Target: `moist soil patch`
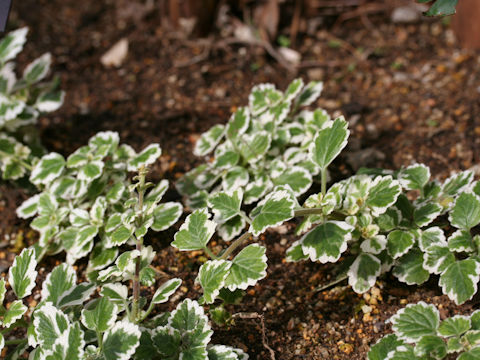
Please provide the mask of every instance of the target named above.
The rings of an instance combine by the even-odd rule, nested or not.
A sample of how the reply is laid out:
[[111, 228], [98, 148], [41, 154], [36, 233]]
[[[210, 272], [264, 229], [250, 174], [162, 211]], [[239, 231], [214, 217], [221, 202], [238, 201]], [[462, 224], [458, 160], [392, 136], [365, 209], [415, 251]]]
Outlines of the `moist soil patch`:
[[[19, 59], [19, 69], [37, 56], [50, 50], [54, 59], [53, 72], [59, 75], [67, 94], [64, 106], [58, 111], [40, 119], [40, 137], [46, 149], [67, 155], [100, 130], [118, 130], [122, 141], [139, 149], [152, 142], [160, 143], [164, 153], [151, 172], [152, 179], [168, 178], [171, 183], [202, 160], [192, 155], [193, 145], [201, 133], [216, 123], [225, 123], [235, 108], [246, 104], [249, 91], [255, 83], [270, 82], [283, 89], [296, 76], [325, 82], [323, 94], [315, 105], [324, 108], [333, 115], [343, 113], [350, 122], [351, 138], [346, 152], [334, 165], [333, 177], [349, 176], [362, 166], [396, 168], [420, 161], [430, 166], [435, 177], [445, 179], [451, 172], [472, 168], [478, 173], [480, 130], [480, 77], [480, 59], [478, 54], [461, 50], [447, 25], [441, 19], [406, 25], [392, 24], [387, 16], [372, 19], [374, 28], [368, 29], [359, 21], [347, 22], [333, 34], [321, 29], [300, 36], [297, 43], [304, 65], [297, 74], [289, 73], [259, 48], [236, 45], [213, 49], [206, 58], [191, 62], [193, 58], [204, 52], [208, 43], [191, 41], [162, 29], [159, 11], [138, 12], [125, 1], [24, 0], [14, 1], [9, 27], [14, 28], [26, 25], [30, 27], [27, 45]], [[335, 266], [308, 262], [285, 264], [285, 249], [294, 241], [294, 222], [267, 233], [258, 240], [266, 246], [269, 263], [267, 278], [248, 290], [241, 304], [228, 307], [229, 311], [262, 314], [265, 322], [265, 341], [275, 352], [277, 359], [364, 359], [371, 343], [392, 330], [384, 322], [405, 304], [422, 300], [438, 306], [442, 317], [469, 313], [479, 305], [477, 297], [459, 307], [440, 293], [435, 277], [421, 287], [405, 286], [389, 275], [381, 279], [372, 290], [363, 295], [356, 294], [344, 283], [320, 292], [316, 288], [334, 280]], [[0, 234], [4, 239], [0, 251], [0, 271], [5, 272], [20, 248], [36, 241], [37, 235], [28, 229], [28, 223], [15, 217], [15, 207], [30, 194], [23, 189], [10, 184], [0, 184]], [[153, 264], [168, 274], [185, 280], [175, 300], [188, 296], [199, 297], [199, 288], [192, 282], [203, 257], [198, 253], [184, 254], [169, 246], [174, 230], [150, 236], [147, 240], [159, 253]], [[270, 359], [270, 353], [262, 343], [262, 326], [259, 318], [241, 318], [228, 328], [215, 327], [214, 342], [243, 348], [254, 359]], [[129, 54], [120, 68], [104, 68], [99, 58], [122, 37], [129, 40]], [[42, 262], [40, 274], [46, 274], [62, 260], [62, 256]], [[173, 185], [167, 194], [168, 200], [181, 200]], [[32, 304], [39, 299], [37, 288], [28, 301]], [[332, 38], [341, 38], [348, 43], [333, 42]], [[151, 295], [148, 289], [143, 289], [143, 296]], [[215, 42], [219, 36], [213, 35], [209, 42]], [[174, 303], [158, 308], [165, 310]]]

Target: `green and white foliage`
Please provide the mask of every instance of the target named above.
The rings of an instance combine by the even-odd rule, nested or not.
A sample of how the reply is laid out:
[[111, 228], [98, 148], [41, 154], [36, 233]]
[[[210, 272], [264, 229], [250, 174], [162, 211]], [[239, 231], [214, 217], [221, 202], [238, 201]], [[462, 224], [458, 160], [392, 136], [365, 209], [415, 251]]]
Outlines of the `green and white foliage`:
[[480, 311], [476, 311], [469, 316], [457, 315], [441, 321], [439, 312], [435, 306], [424, 302], [420, 302], [416, 304], [410, 304], [396, 313], [390, 320], [394, 333], [384, 337], [372, 346], [368, 354], [368, 360], [401, 359], [441, 359], [454, 357], [461, 360], [476, 359], [480, 353]]
[[[295, 79], [284, 93], [271, 84], [261, 84], [254, 87], [251, 92], [248, 106], [238, 108], [226, 125], [216, 125], [201, 136], [196, 144], [194, 154], [198, 156], [208, 156], [212, 159], [195, 168], [181, 178], [176, 185], [179, 192], [187, 198], [187, 204], [194, 209], [208, 206], [216, 192], [232, 192], [238, 189], [243, 193], [244, 205], [254, 204], [262, 200], [275, 186], [289, 185], [296, 198], [304, 193], [311, 187], [314, 177], [320, 172], [320, 168], [310, 157], [309, 150], [315, 139], [322, 141], [317, 135], [321, 129], [332, 127], [334, 123], [323, 109], [312, 111], [303, 108], [315, 102], [323, 88], [322, 82], [311, 82], [305, 86], [301, 79]], [[239, 226], [240, 219], [230, 220]], [[334, 139], [342, 141], [347, 139]]]
[[168, 188], [168, 182], [164, 179], [145, 194], [141, 224], [133, 225], [138, 219], [136, 212], [136, 196], [128, 177], [129, 172], [154, 163], [161, 153], [160, 147], [156, 144], [152, 144], [138, 154], [127, 144], [119, 145], [119, 133], [107, 131], [98, 133], [89, 140], [88, 145], [81, 147], [65, 159], [61, 154], [51, 153], [44, 156], [34, 165], [30, 175], [30, 181], [40, 189], [40, 193], [25, 201], [17, 210], [17, 215], [22, 218], [34, 217], [31, 227], [40, 233], [39, 246], [42, 254], [65, 251], [69, 265], [81, 258], [89, 256], [89, 271], [99, 271], [114, 262], [118, 255], [118, 248], [132, 240], [134, 235], [142, 237], [149, 228], [158, 231], [165, 230], [176, 222], [182, 213], [182, 205], [175, 202], [159, 203]]
[[27, 28], [21, 28], [7, 34], [0, 42], [0, 170], [4, 179], [18, 179], [26, 175], [35, 161], [33, 154], [28, 145], [35, 139], [25, 130], [26, 126], [35, 124], [40, 114], [55, 111], [63, 104], [64, 92], [58, 89], [58, 78], [51, 81], [44, 81], [49, 73], [52, 60], [48, 52], [26, 66], [21, 76], [16, 76], [14, 59], [23, 48], [26, 41]]

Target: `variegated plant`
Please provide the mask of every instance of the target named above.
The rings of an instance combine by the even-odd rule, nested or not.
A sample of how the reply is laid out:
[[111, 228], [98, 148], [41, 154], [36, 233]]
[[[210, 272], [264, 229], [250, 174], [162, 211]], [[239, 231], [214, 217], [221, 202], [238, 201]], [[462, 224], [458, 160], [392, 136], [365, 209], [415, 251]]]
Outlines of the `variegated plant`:
[[51, 62], [51, 53], [46, 53], [26, 66], [21, 78], [17, 78], [14, 69], [16, 65], [13, 61], [26, 42], [27, 28], [21, 28], [6, 35], [0, 42], [0, 166], [3, 179], [18, 179], [24, 176], [31, 168], [34, 156], [30, 147], [37, 140], [27, 131], [26, 126], [36, 123], [39, 114], [57, 110], [63, 104], [64, 92], [58, 89], [58, 78], [51, 81], [44, 81], [49, 73]]
[[480, 355], [480, 310], [473, 312], [470, 316], [456, 315], [441, 321], [439, 312], [435, 306], [422, 301], [416, 304], [410, 304], [396, 313], [390, 320], [394, 333], [386, 336], [372, 346], [368, 354], [368, 360], [383, 360], [406, 359], [413, 360], [454, 358], [461, 360], [479, 359]]
[[[10, 358], [16, 358], [29, 348], [31, 360], [71, 359], [75, 360], [160, 359], [178, 360], [183, 359], [221, 359], [244, 360], [248, 357], [243, 351], [226, 346], [209, 344], [213, 333], [203, 309], [196, 301], [185, 299], [173, 312], [161, 313], [153, 318], [149, 317], [156, 304], [165, 303], [181, 284], [181, 280], [176, 278], [166, 281], [157, 289], [148, 303], [145, 298], [140, 296], [140, 285], [151, 286], [156, 282], [157, 272], [151, 265], [155, 253], [151, 246], [144, 246], [143, 238], [154, 222], [153, 212], [157, 205], [158, 195], [150, 196], [157, 188], [145, 181], [146, 169], [141, 164], [136, 183], [130, 185], [132, 210], [127, 222], [132, 228], [129, 238], [136, 248], [121, 254], [110, 267], [90, 277], [90, 282], [77, 283], [77, 276], [72, 266], [64, 263], [54, 268], [42, 284], [41, 300], [32, 312], [30, 323], [28, 317], [22, 318], [28, 309], [20, 299], [11, 303], [8, 310], [2, 307], [2, 325], [6, 328], [0, 333], [5, 335], [17, 327], [28, 327], [26, 340], [0, 337], [0, 347], [17, 345], [8, 353]], [[21, 299], [31, 294], [37, 273], [35, 269], [37, 263], [34, 248], [24, 250], [15, 260], [9, 272], [9, 282], [16, 295]], [[0, 280], [0, 293], [3, 301], [5, 291], [5, 280]], [[131, 282], [131, 295], [125, 282]], [[98, 295], [89, 300], [98, 289]]]
[[[322, 82], [311, 82], [305, 86], [301, 79], [297, 79], [292, 82], [284, 93], [275, 88], [273, 84], [262, 84], [254, 87], [249, 97], [249, 105], [238, 109], [231, 117], [226, 125], [216, 125], [201, 136], [196, 144], [194, 154], [198, 156], [207, 156], [213, 152], [212, 159], [197, 167], [182, 177], [176, 185], [180, 193], [186, 196], [188, 205], [194, 209], [207, 206], [208, 197], [216, 192], [241, 190], [243, 194], [243, 204], [247, 205], [254, 204], [261, 200], [278, 185], [289, 185], [296, 197], [306, 192], [312, 184], [312, 178], [320, 173], [320, 169], [308, 156], [308, 150], [316, 134], [330, 118], [324, 110], [318, 109], [314, 111], [301, 109], [313, 103], [321, 93], [323, 86]], [[242, 221], [237, 217], [236, 222]]]
[[[136, 186], [130, 184], [128, 173], [153, 163], [162, 154], [158, 144], [151, 144], [138, 154], [127, 144], [119, 145], [119, 134], [114, 132], [100, 132], [89, 140], [88, 145], [81, 147], [66, 159], [58, 153], [50, 153], [42, 157], [34, 166], [30, 175], [30, 181], [43, 191], [25, 201], [17, 210], [18, 216], [22, 218], [35, 217], [30, 226], [41, 234], [37, 245], [40, 258], [47, 253], [54, 253], [65, 251], [67, 255], [67, 263], [72, 264], [79, 259], [89, 255], [88, 272], [99, 271], [115, 261], [119, 253], [119, 247], [130, 241], [135, 228], [133, 224], [136, 212], [134, 207], [137, 201], [133, 191]], [[144, 202], [145, 220], [144, 230], [151, 228], [156, 231], [165, 230], [177, 221], [182, 213], [182, 205], [175, 202], [159, 203], [168, 188], [168, 182], [163, 180], [145, 194]]]

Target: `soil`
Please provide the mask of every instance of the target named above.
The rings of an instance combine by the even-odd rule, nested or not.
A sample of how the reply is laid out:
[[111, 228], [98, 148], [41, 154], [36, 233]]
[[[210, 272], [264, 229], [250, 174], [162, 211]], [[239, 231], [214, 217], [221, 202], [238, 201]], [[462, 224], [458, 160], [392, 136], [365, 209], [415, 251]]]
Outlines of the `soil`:
[[[372, 18], [373, 30], [355, 19], [345, 23], [333, 34], [321, 28], [299, 37], [296, 49], [307, 63], [297, 74], [290, 73], [259, 48], [236, 45], [215, 48], [203, 60], [186, 63], [206, 50], [204, 43], [192, 41], [161, 27], [159, 10], [142, 13], [124, 1], [24, 0], [14, 1], [9, 27], [30, 26], [29, 40], [19, 59], [20, 70], [28, 61], [50, 50], [54, 59], [53, 72], [59, 75], [67, 95], [64, 106], [58, 111], [40, 119], [41, 140], [49, 150], [69, 154], [99, 130], [114, 130], [120, 133], [122, 141], [140, 149], [153, 141], [161, 144], [164, 153], [152, 172], [153, 179], [167, 178], [172, 182], [202, 160], [192, 156], [192, 147], [199, 135], [215, 123], [225, 123], [233, 109], [246, 103], [250, 88], [256, 83], [272, 82], [282, 89], [295, 77], [325, 81], [324, 93], [315, 105], [325, 108], [333, 115], [343, 113], [350, 122], [351, 140], [346, 153], [335, 165], [335, 176], [350, 175], [361, 166], [396, 168], [418, 162], [427, 164], [436, 178], [445, 178], [450, 172], [471, 168], [478, 174], [480, 130], [479, 110], [480, 106], [480, 54], [461, 50], [444, 20], [428, 20], [406, 25], [392, 24], [387, 16]], [[334, 279], [335, 266], [308, 262], [285, 264], [284, 251], [294, 240], [292, 223], [268, 233], [258, 241], [266, 245], [269, 262], [268, 276], [248, 292], [240, 305], [228, 306], [231, 311], [264, 314], [266, 341], [279, 359], [364, 359], [370, 345], [391, 329], [385, 321], [405, 304], [422, 300], [439, 306], [442, 317], [469, 313], [478, 306], [478, 298], [458, 307], [441, 293], [434, 278], [421, 287], [407, 287], [388, 275], [365, 295], [357, 295], [345, 284], [319, 292], [314, 289]], [[4, 272], [21, 246], [36, 241], [36, 234], [28, 230], [28, 223], [15, 218], [14, 208], [29, 195], [21, 188], [3, 183], [0, 187], [0, 234], [5, 237], [0, 254], [0, 270]], [[149, 240], [159, 253], [154, 264], [169, 274], [186, 279], [176, 300], [187, 296], [198, 297], [198, 288], [192, 283], [202, 258], [199, 254], [183, 254], [168, 246], [173, 235], [173, 231], [153, 235]], [[270, 359], [270, 354], [263, 344], [260, 319], [238, 319], [228, 328], [216, 327], [213, 342], [242, 348], [254, 359]], [[128, 57], [120, 68], [104, 68], [99, 58], [122, 37], [129, 40]], [[42, 264], [46, 272], [62, 258], [57, 258]], [[172, 187], [166, 196], [179, 201], [179, 196]], [[220, 36], [214, 35], [210, 44]]]

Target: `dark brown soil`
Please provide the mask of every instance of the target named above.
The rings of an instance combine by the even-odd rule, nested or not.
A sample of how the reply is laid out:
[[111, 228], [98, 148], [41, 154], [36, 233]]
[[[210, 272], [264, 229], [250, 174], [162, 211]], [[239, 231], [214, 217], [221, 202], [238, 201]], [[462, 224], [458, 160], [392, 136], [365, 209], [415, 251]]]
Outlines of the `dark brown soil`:
[[[29, 42], [20, 57], [20, 68], [35, 57], [50, 50], [54, 57], [54, 72], [60, 76], [67, 94], [65, 105], [57, 112], [41, 119], [40, 125], [42, 141], [49, 150], [67, 154], [86, 142], [89, 137], [101, 130], [114, 130], [119, 132], [123, 141], [139, 149], [152, 142], [160, 142], [164, 154], [151, 175], [156, 179], [163, 177], [173, 181], [200, 161], [192, 155], [192, 146], [200, 133], [216, 123], [224, 123], [234, 107], [246, 104], [249, 89], [256, 83], [272, 82], [282, 89], [296, 76], [325, 82], [324, 92], [317, 104], [333, 114], [343, 113], [350, 122], [352, 134], [347, 156], [336, 163], [338, 175], [348, 175], [362, 165], [396, 168], [420, 161], [430, 166], [435, 177], [444, 178], [452, 171], [470, 168], [479, 162], [480, 120], [478, 115], [480, 108], [480, 54], [463, 51], [458, 47], [448, 26], [440, 20], [425, 20], [418, 24], [394, 25], [385, 16], [373, 20], [374, 30], [368, 29], [355, 20], [344, 24], [334, 35], [348, 43], [339, 45], [328, 31], [320, 29], [298, 39], [298, 50], [310, 65], [295, 75], [289, 73], [260, 49], [236, 45], [213, 50], [205, 60], [183, 67], [176, 66], [205, 51], [202, 43], [183, 40], [178, 36], [161, 28], [159, 11], [151, 11], [140, 17], [138, 11], [125, 11], [128, 1], [68, 0], [14, 1], [10, 22], [11, 29], [25, 25], [30, 27]], [[280, 359], [364, 359], [370, 345], [391, 328], [383, 322], [405, 304], [422, 300], [439, 305], [442, 316], [467, 313], [479, 305], [476, 299], [459, 308], [438, 290], [436, 278], [421, 287], [406, 287], [389, 276], [379, 281], [373, 290], [362, 296], [343, 286], [316, 293], [315, 288], [332, 280], [334, 267], [313, 263], [284, 264], [284, 251], [293, 240], [293, 223], [277, 231], [270, 231], [259, 241], [267, 246], [269, 262], [268, 277], [249, 291], [241, 304], [228, 308], [234, 312], [256, 312], [265, 316], [266, 340]], [[10, 250], [0, 254], [0, 270], [4, 271], [12, 256], [13, 243], [22, 233], [25, 244], [34, 241], [36, 235], [28, 230], [28, 224], [15, 218], [14, 209], [26, 195], [23, 190], [7, 185], [0, 185], [1, 234], [8, 236], [3, 245]], [[193, 280], [201, 260], [194, 254], [181, 254], [168, 246], [172, 232], [153, 236], [150, 240], [160, 253], [155, 264], [168, 273], [186, 279], [180, 296], [198, 296]], [[217, 328], [213, 341], [243, 348], [254, 359], [269, 359], [270, 355], [262, 343], [262, 333], [259, 319], [241, 319], [228, 329]], [[114, 43], [124, 37], [128, 38], [130, 49], [125, 63], [119, 69], [103, 67], [99, 59]], [[168, 195], [171, 199], [179, 197], [173, 189]], [[54, 264], [54, 260], [42, 265], [48, 268]], [[351, 51], [362, 48], [362, 55]]]

